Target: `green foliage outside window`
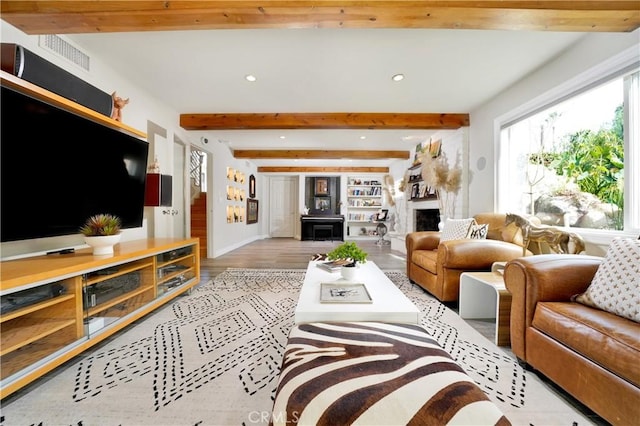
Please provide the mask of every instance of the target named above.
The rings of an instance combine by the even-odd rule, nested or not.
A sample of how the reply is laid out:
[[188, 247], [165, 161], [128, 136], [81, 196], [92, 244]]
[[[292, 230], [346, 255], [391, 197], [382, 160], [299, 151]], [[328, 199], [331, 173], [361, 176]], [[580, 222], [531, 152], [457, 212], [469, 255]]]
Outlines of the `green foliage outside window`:
[[533, 164], [542, 164], [554, 170], [559, 175], [574, 181], [582, 192], [588, 192], [599, 198], [602, 202], [617, 205], [611, 229], [623, 230], [624, 180], [624, 147], [622, 105], [616, 108], [613, 121], [608, 127], [604, 127], [596, 132], [589, 130], [582, 130], [568, 135], [565, 140], [564, 146], [556, 153], [543, 152], [530, 154], [529, 162]]

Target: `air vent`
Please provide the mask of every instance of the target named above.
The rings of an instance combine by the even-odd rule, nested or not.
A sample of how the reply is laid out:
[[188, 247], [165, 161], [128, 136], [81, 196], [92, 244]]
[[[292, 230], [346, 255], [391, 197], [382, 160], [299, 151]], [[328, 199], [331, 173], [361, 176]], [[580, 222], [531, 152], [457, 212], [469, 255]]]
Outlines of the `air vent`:
[[56, 54], [77, 65], [87, 71], [90, 71], [90, 57], [79, 49], [57, 35], [41, 35], [39, 38], [39, 42], [40, 46]]

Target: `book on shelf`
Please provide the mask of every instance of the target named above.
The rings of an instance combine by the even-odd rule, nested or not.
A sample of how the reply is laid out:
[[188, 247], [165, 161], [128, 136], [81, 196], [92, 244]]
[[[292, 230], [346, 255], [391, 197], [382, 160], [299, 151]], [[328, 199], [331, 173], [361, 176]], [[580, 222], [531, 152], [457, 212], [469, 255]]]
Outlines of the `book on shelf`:
[[321, 262], [317, 263], [317, 267], [318, 267], [325, 270], [329, 272], [336, 272], [340, 271], [341, 267], [346, 264], [351, 263], [348, 261], [343, 259], [340, 259], [336, 260], [324, 262]]

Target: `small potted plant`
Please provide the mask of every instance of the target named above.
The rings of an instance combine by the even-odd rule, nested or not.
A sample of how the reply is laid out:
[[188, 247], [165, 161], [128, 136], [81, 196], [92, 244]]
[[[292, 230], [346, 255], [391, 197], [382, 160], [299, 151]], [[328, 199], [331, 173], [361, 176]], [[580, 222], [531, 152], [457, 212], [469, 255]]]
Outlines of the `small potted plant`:
[[342, 267], [341, 273], [344, 278], [348, 280], [353, 279], [355, 275], [356, 267], [357, 263], [365, 263], [368, 254], [364, 251], [354, 242], [344, 242], [326, 255], [329, 260], [345, 259], [351, 261]]
[[120, 241], [121, 220], [117, 216], [110, 214], [98, 214], [88, 218], [84, 225], [80, 229], [80, 233], [85, 236], [85, 242], [93, 248], [93, 255], [104, 255], [113, 254], [113, 246]]

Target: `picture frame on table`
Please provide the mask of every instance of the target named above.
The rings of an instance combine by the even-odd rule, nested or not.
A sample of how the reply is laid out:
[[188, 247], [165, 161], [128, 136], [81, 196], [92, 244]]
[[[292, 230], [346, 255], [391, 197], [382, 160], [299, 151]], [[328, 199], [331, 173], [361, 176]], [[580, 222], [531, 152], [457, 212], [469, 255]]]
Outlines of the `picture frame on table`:
[[257, 199], [247, 198], [246, 219], [246, 224], [253, 224], [258, 222], [259, 205]]

